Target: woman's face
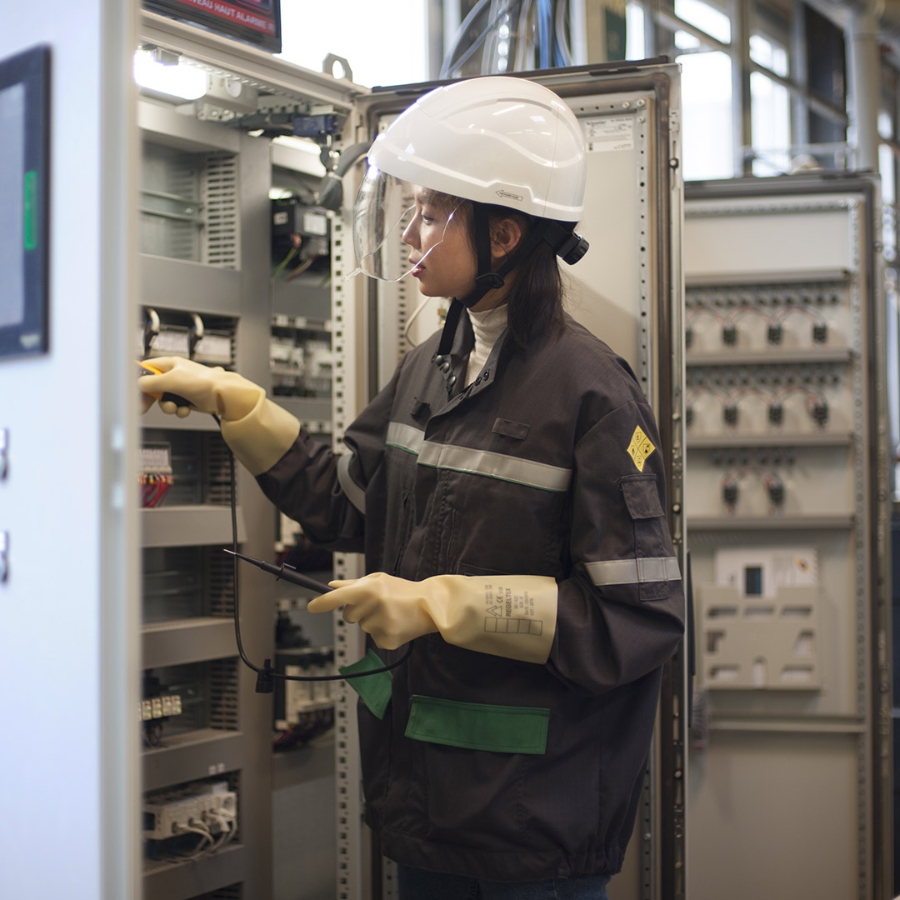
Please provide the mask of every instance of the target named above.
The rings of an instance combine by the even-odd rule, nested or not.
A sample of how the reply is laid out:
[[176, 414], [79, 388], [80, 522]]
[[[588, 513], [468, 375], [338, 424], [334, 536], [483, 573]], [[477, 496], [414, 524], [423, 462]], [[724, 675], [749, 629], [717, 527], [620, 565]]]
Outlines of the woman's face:
[[476, 255], [470, 243], [464, 216], [452, 198], [421, 188], [416, 188], [414, 216], [404, 231], [402, 239], [410, 247], [409, 262], [413, 266], [411, 273], [419, 282], [421, 292], [426, 296], [463, 297], [473, 290], [477, 271]]

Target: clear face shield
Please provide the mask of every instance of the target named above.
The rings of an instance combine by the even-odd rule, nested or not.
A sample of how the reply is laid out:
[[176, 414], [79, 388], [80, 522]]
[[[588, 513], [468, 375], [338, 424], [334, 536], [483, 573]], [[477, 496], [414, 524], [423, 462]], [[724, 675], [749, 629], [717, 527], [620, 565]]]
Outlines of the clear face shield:
[[383, 172], [370, 165], [356, 199], [353, 217], [353, 240], [358, 267], [352, 274], [362, 273], [383, 281], [396, 282], [407, 276], [441, 244], [447, 229], [456, 220], [455, 227], [462, 227], [457, 212], [462, 202], [457, 198], [415, 185]]

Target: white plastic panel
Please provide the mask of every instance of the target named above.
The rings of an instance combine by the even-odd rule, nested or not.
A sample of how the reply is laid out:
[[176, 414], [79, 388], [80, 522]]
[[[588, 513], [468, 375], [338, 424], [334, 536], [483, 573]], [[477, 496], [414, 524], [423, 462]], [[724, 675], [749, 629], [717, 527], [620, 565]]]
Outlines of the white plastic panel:
[[[690, 240], [684, 243], [684, 268], [688, 284], [694, 276], [719, 274], [797, 272], [854, 267], [850, 220], [844, 211], [836, 208], [833, 200], [803, 202], [805, 210], [796, 203], [790, 216], [783, 215], [783, 204], [773, 204], [764, 198], [742, 202], [730, 210], [721, 204], [705, 205], [701, 202], [690, 204]], [[712, 215], [703, 216], [707, 209]]]
[[814, 690], [820, 687], [818, 615], [818, 592], [816, 587], [796, 587], [779, 590], [774, 597], [741, 596], [736, 588], [706, 585], [698, 591], [700, 683], [709, 690]]

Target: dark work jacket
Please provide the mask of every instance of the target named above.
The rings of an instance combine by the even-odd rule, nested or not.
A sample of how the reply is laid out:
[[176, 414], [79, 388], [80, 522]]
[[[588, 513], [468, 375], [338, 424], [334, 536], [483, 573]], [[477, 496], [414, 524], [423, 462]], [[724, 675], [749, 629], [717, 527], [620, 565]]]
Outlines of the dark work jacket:
[[[629, 366], [602, 342], [568, 317], [562, 333], [523, 350], [506, 333], [497, 341], [482, 372], [468, 388], [459, 391], [473, 340], [468, 317], [463, 316], [445, 372], [434, 363], [438, 334], [404, 356], [392, 379], [346, 432], [340, 458], [302, 431], [295, 444], [258, 482], [277, 507], [301, 523], [307, 536], [336, 550], [365, 552], [366, 568], [417, 581], [437, 574], [524, 574], [554, 577], [558, 583], [558, 615], [552, 651], [544, 666], [453, 647], [436, 634], [418, 638], [408, 663], [394, 671], [383, 703], [359, 703], [359, 721], [367, 821], [380, 836], [385, 856], [409, 866], [497, 881], [518, 882], [618, 872], [632, 830], [655, 718], [662, 665], [675, 650], [683, 632], [682, 586], [665, 516], [664, 458], [652, 412]], [[389, 663], [406, 650], [377, 652]]]

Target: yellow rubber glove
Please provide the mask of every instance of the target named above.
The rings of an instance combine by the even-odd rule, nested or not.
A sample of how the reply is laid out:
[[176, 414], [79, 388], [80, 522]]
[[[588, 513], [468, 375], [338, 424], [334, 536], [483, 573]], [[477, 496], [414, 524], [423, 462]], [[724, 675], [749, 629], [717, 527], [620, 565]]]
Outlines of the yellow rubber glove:
[[159, 401], [163, 412], [186, 416], [192, 409], [220, 416], [223, 437], [237, 457], [253, 475], [259, 475], [271, 468], [289, 449], [299, 435], [300, 425], [296, 418], [267, 399], [263, 388], [233, 372], [229, 372], [220, 367], [208, 367], [183, 358], [162, 357], [146, 361], [163, 373], [138, 378], [138, 387], [147, 394], [172, 393], [190, 402], [190, 407], [178, 407], [171, 401]]
[[191, 407], [178, 407], [171, 401], [159, 402], [164, 412], [171, 414], [179, 410], [187, 410], [181, 415], [187, 415], [192, 408], [205, 413], [216, 414], [224, 420], [238, 420], [251, 412], [265, 392], [261, 387], [233, 372], [229, 372], [220, 367], [210, 367], [179, 357], [163, 357], [147, 360], [147, 364], [159, 370], [163, 374], [142, 376], [138, 381], [139, 388], [146, 393], [153, 394], [171, 393], [190, 401]]
[[416, 637], [437, 632], [449, 643], [468, 649], [512, 659], [539, 664], [546, 663], [552, 647], [556, 625], [558, 589], [554, 578], [538, 576], [481, 576], [441, 575], [415, 583], [379, 572], [355, 580], [330, 582], [335, 589], [314, 599], [307, 607], [310, 612], [319, 613], [344, 607], [343, 617], [347, 622], [356, 623], [383, 649], [395, 649]]

